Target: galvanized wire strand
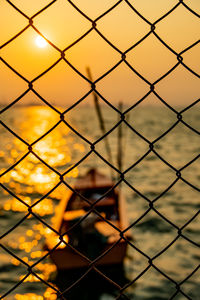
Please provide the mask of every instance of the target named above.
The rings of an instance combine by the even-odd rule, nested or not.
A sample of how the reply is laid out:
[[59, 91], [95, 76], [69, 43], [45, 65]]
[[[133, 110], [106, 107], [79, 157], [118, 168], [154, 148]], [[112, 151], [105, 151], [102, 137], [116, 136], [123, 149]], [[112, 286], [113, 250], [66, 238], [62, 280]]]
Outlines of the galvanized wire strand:
[[[156, 30], [160, 23], [180, 7], [185, 9], [195, 17], [199, 19], [200, 15], [182, 0], [177, 1], [175, 5], [153, 23], [151, 22], [127, 0], [115, 1], [113, 5], [93, 20], [71, 0], [65, 1], [91, 25], [89, 29], [70, 44], [61, 49], [44, 35], [34, 23], [37, 17], [54, 5], [58, 0], [50, 2], [30, 17], [20, 9], [11, 0], [6, 0], [10, 7], [26, 19], [28, 24], [16, 34], [0, 45], [0, 49], [4, 49], [30, 28], [45, 39], [50, 46], [59, 54], [56, 61], [31, 80], [28, 79], [10, 64], [4, 57], [0, 57], [0, 61], [13, 73], [27, 84], [27, 89], [0, 110], [0, 115], [12, 109], [15, 104], [22, 102], [23, 98], [31, 91], [42, 103], [54, 111], [61, 118], [51, 128], [31, 143], [27, 141], [7, 125], [5, 121], [0, 120], [0, 125], [17, 139], [27, 146], [26, 152], [15, 162], [0, 174], [0, 178], [7, 174], [22, 162], [27, 156], [31, 154], [50, 170], [59, 177], [56, 185], [30, 206], [5, 185], [0, 182], [0, 187], [28, 208], [25, 216], [0, 236], [0, 247], [11, 256], [27, 267], [27, 273], [24, 278], [8, 290], [0, 299], [4, 299], [20, 285], [24, 282], [31, 273], [41, 282], [54, 290], [58, 298], [65, 299], [64, 295], [79, 283], [90, 271], [94, 270], [118, 290], [118, 294], [115, 299], [129, 299], [125, 293], [128, 287], [137, 282], [151, 267], [174, 285], [176, 290], [169, 299], [174, 299], [179, 293], [187, 299], [191, 299], [182, 289], [183, 284], [187, 281], [200, 269], [199, 265], [186, 277], [181, 282], [177, 282], [156, 266], [156, 259], [167, 251], [179, 238], [183, 238], [186, 242], [200, 248], [200, 245], [185, 235], [184, 229], [199, 216], [200, 210], [194, 213], [192, 217], [180, 227], [179, 227], [153, 205], [160, 199], [180, 181], [194, 190], [200, 192], [199, 188], [182, 175], [182, 171], [188, 168], [200, 158], [200, 153], [178, 169], [172, 164], [155, 149], [156, 143], [161, 140], [180, 124], [199, 137], [200, 131], [184, 120], [184, 113], [195, 107], [199, 104], [200, 99], [195, 100], [179, 112], [162, 97], [156, 90], [157, 84], [176, 70], [180, 65], [195, 77], [200, 79], [200, 75], [184, 62], [184, 55], [199, 44], [199, 40], [188, 46], [179, 53], [170, 45], [166, 42], [164, 37], [159, 35]], [[2, 244], [3, 239], [27, 220], [31, 215], [47, 228], [59, 236], [60, 241], [42, 257], [31, 266]], [[36, 90], [34, 84], [38, 80], [43, 77], [62, 61], [82, 79], [91, 85], [90, 89], [79, 99], [73, 99], [73, 103], [62, 113]], [[63, 234], [58, 232], [40, 216], [32, 210], [58, 188], [60, 184], [64, 185], [89, 205], [89, 211]], [[88, 151], [84, 156], [79, 158], [72, 167], [62, 173], [57, 170], [38, 155], [34, 150], [34, 146], [55, 130], [60, 124], [64, 125], [88, 146]], [[63, 237], [75, 228], [93, 212], [119, 233], [119, 238], [113, 246], [92, 261], [74, 247], [64, 241]], [[44, 261], [62, 243], [84, 259], [89, 264], [86, 272], [72, 284], [63, 291], [59, 290], [39, 276], [33, 269], [39, 263]], [[119, 57], [118, 61], [95, 80], [88, 79], [78, 68], [73, 65], [67, 57], [67, 51], [89, 36], [91, 32], [95, 32]], [[65, 178], [67, 174], [83, 163], [91, 155], [95, 155], [118, 175], [119, 180], [114, 181], [113, 187], [93, 203], [72, 187]], [[119, 120], [108, 130], [106, 129], [96, 141], [91, 142], [88, 137], [78, 131], [70, 122], [65, 120], [65, 116], [81, 103], [92, 93], [96, 94], [102, 102], [119, 115]], [[96, 204], [106, 197], [110, 192], [115, 190], [122, 182], [145, 201], [149, 207], [131, 224], [122, 231], [106, 219], [96, 210]], [[123, 113], [98, 91], [97, 84], [118, 68], [122, 63], [149, 87], [149, 91], [123, 112]], [[117, 8], [123, 3], [126, 3], [127, 7], [150, 27], [146, 34], [127, 49], [123, 51], [108, 38], [98, 27], [98, 22]], [[126, 241], [128, 245], [143, 256], [148, 262], [148, 266], [139, 274], [122, 287], [102, 272], [97, 265], [98, 261], [113, 249], [121, 240]], [[123, 171], [113, 165], [96, 147], [103, 139], [108, 138], [110, 134], [123, 124], [147, 145], [148, 149], [139, 159]], [[144, 41], [152, 34], [162, 45], [166, 49], [177, 58], [177, 62], [152, 83], [128, 61], [128, 54]], [[143, 161], [149, 154], [153, 154], [175, 174], [176, 178], [158, 196], [151, 200], [126, 179], [126, 175]], [[176, 230], [177, 234], [171, 242], [151, 258], [132, 241], [128, 240], [125, 234], [136, 226], [147, 215], [152, 211], [166, 223]], [[176, 116], [177, 120], [158, 137], [151, 141], [135, 128], [126, 116], [147, 99], [152, 93], [161, 103]]]

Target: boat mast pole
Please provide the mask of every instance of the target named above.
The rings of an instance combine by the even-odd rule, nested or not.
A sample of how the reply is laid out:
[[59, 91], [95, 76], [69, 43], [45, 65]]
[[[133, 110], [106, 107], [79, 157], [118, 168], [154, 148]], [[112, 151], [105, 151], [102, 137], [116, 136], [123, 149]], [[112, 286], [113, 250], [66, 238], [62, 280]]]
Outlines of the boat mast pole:
[[[121, 173], [122, 170], [123, 159], [122, 155], [123, 157], [122, 141], [123, 132], [122, 129], [122, 124], [123, 123], [119, 124], [118, 129], [118, 145], [117, 158], [118, 168]], [[121, 113], [123, 109], [123, 103], [121, 102], [119, 102], [118, 109]]]
[[[97, 94], [93, 91], [93, 93], [92, 93], [94, 101], [95, 107], [97, 114], [101, 131], [104, 136], [106, 133], [105, 123], [104, 120], [102, 112], [100, 107], [98, 98]], [[109, 142], [107, 136], [104, 139], [105, 146], [107, 153], [109, 162], [113, 165], [112, 154]], [[93, 81], [91, 71], [89, 67], [86, 68], [88, 78], [92, 83]], [[111, 169], [111, 176], [113, 179], [113, 169]]]

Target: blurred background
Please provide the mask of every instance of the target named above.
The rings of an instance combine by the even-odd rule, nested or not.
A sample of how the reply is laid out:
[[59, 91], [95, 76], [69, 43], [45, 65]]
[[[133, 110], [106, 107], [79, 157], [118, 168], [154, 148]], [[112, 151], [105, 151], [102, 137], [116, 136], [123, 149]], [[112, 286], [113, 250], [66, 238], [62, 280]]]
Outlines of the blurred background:
[[[128, 255], [124, 263], [124, 274], [119, 273], [119, 283], [132, 282], [139, 276], [138, 280], [124, 292], [131, 299], [187, 299], [199, 299], [199, 235], [200, 231], [199, 212], [199, 154], [200, 150], [199, 135], [200, 112], [199, 107], [199, 60], [200, 54], [199, 35], [200, 25], [199, 20], [200, 4], [198, 0], [184, 1], [185, 5], [176, 0], [157, 1], [153, 0], [106, 1], [78, 0], [71, 1], [57, 0], [39, 14], [36, 14], [51, 2], [38, 0], [33, 2], [22, 0], [9, 1], [0, 0], [0, 110], [0, 133], [1, 137], [0, 154], [1, 179], [0, 228], [1, 243], [0, 252], [0, 295], [6, 299], [26, 299], [31, 300], [56, 299], [55, 289], [60, 285], [55, 279], [56, 268], [49, 258], [40, 261], [34, 268], [34, 273], [26, 277], [27, 267], [23, 262], [30, 264], [37, 262], [46, 254], [43, 246], [50, 229], [36, 217], [29, 215], [27, 207], [37, 202], [33, 210], [36, 215], [50, 225], [53, 221], [55, 209], [68, 190], [54, 170], [62, 173], [74, 167], [64, 178], [71, 187], [78, 176], [86, 173], [89, 168], [97, 167], [103, 174], [110, 175], [110, 166], [94, 153], [75, 166], [89, 152], [91, 143], [96, 142], [102, 135], [86, 68], [90, 68], [95, 85], [106, 131], [110, 131], [107, 139], [111, 147], [112, 163], [118, 168], [118, 130], [115, 126], [119, 120], [119, 102], [123, 103], [122, 109], [129, 124], [122, 122], [122, 172], [130, 169], [124, 176], [129, 185], [122, 181], [120, 185], [127, 203], [127, 218], [131, 224], [144, 215], [138, 223], [129, 230], [134, 240], [134, 245], [149, 257], [155, 258], [154, 264], [161, 272], [152, 267], [147, 270], [149, 263], [145, 255], [128, 245]], [[89, 296], [87, 282], [79, 285], [79, 292], [88, 299], [96, 294], [96, 299], [116, 299], [117, 292], [101, 282], [105, 289], [99, 289], [100, 280]], [[96, 151], [109, 161], [104, 139], [96, 143]], [[153, 201], [155, 209], [146, 214], [149, 204], [145, 197]], [[149, 150], [149, 143], [154, 143], [155, 152], [145, 155]], [[176, 282], [181, 284], [182, 293], [176, 293]], [[177, 227], [182, 228], [183, 236], [177, 238]], [[177, 115], [180, 111], [184, 122], [177, 122]], [[65, 113], [66, 123], [60, 121], [60, 113]], [[177, 177], [176, 170], [181, 170], [183, 180]], [[117, 182], [119, 174], [113, 170], [113, 178]], [[179, 53], [183, 59], [183, 65], [176, 59]], [[92, 28], [91, 20], [96, 20], [96, 29]], [[61, 58], [60, 50], [65, 52], [65, 60]], [[126, 61], [121, 60], [122, 53], [126, 53]], [[66, 295], [66, 299], [78, 299], [76, 294], [73, 298]], [[155, 31], [151, 32], [151, 24], [155, 24]], [[34, 154], [27, 148], [31, 143]], [[33, 19], [33, 26], [29, 25], [29, 18]], [[118, 5], [104, 15], [114, 4]], [[137, 166], [131, 167], [144, 156]], [[51, 282], [51, 286], [46, 285], [43, 281]], [[154, 83], [155, 91], [149, 91]]]

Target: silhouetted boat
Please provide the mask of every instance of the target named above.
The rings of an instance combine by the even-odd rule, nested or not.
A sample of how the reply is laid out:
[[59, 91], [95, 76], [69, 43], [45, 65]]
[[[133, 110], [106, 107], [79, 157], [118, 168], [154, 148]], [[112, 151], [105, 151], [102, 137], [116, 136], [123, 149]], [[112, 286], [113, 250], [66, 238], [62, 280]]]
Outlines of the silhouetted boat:
[[[89, 262], [77, 252], [68, 246], [69, 244], [85, 256], [91, 260], [95, 260], [98, 256], [102, 256], [94, 263], [99, 266], [118, 265], [123, 263], [127, 248], [127, 243], [124, 239], [120, 239], [120, 231], [128, 227], [125, 209], [125, 201], [118, 188], [113, 189], [114, 183], [106, 176], [100, 173], [95, 169], [90, 169], [88, 173], [77, 181], [74, 187], [75, 192], [71, 191], [67, 197], [61, 200], [55, 215], [55, 222], [53, 226], [60, 234], [64, 235], [64, 239], [68, 245], [62, 242], [59, 247], [53, 250], [54, 245], [47, 236], [46, 248], [50, 253], [50, 257], [57, 267], [58, 270], [67, 270], [86, 267], [89, 266]], [[89, 200], [91, 204], [95, 204], [94, 209], [100, 213], [112, 226], [93, 212], [92, 212], [76, 226], [74, 225], [91, 210], [91, 207], [80, 195]], [[119, 228], [118, 232], [114, 227]], [[63, 234], [67, 232], [67, 236]], [[105, 197], [101, 197], [105, 194]]]

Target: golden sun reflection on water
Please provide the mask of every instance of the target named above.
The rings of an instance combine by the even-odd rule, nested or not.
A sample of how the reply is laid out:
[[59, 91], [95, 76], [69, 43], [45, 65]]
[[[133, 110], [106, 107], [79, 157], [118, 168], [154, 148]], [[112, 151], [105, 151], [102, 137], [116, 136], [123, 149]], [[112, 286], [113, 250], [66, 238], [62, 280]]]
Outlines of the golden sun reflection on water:
[[[7, 183], [10, 189], [14, 190], [15, 194], [20, 195], [21, 199], [29, 205], [33, 204], [32, 201], [32, 195], [37, 193], [43, 195], [53, 188], [59, 181], [59, 175], [54, 172], [39, 160], [34, 154], [30, 153], [29, 155], [9, 172], [2, 176], [1, 181], [3, 183]], [[85, 147], [81, 144], [79, 145], [69, 134], [69, 130], [67, 126], [63, 126], [55, 129], [45, 137], [33, 145], [33, 151], [50, 166], [61, 172], [63, 167], [65, 167], [65, 171], [73, 166], [72, 159], [72, 150], [83, 152]], [[52, 110], [46, 107], [27, 107], [24, 111], [24, 115], [21, 122], [18, 121], [19, 135], [24, 139], [30, 143], [37, 140], [53, 126], [54, 126], [58, 118], [56, 113]], [[16, 162], [23, 154], [27, 152], [27, 148], [19, 139], [15, 138], [12, 147], [8, 144], [7, 147], [9, 153], [7, 154], [2, 152], [1, 155], [6, 157], [8, 164]], [[53, 210], [50, 198], [42, 201], [33, 209], [41, 215], [51, 214]], [[27, 211], [27, 207], [15, 199], [7, 201], [4, 206], [5, 210], [21, 211]], [[66, 177], [76, 178], [78, 175], [78, 169], [76, 166], [73, 170], [66, 174]], [[6, 169], [7, 168], [2, 168], [2, 174]]]
[[[60, 180], [59, 175], [52, 171], [39, 160], [31, 152], [29, 155], [11, 170], [1, 177], [1, 181], [25, 203], [29, 206], [34, 204], [58, 184]], [[33, 145], [33, 151], [43, 160], [49, 165], [62, 173], [73, 166], [72, 157], [72, 152], [77, 151], [81, 153], [85, 151], [84, 145], [78, 143], [70, 133], [69, 129], [65, 126], [61, 126], [55, 129], [40, 141]], [[13, 249], [20, 250], [23, 261], [31, 265], [42, 257], [47, 253], [43, 249], [44, 239], [48, 236], [48, 240], [51, 245], [55, 245], [61, 240], [53, 232], [42, 224], [38, 222], [22, 232], [16, 238], [8, 240], [8, 245]], [[17, 120], [18, 124], [18, 134], [29, 143], [34, 142], [52, 127], [57, 121], [58, 116], [50, 109], [46, 107], [27, 107], [22, 109], [23, 113], [20, 119]], [[66, 188], [63, 184], [56, 189], [49, 196], [36, 204], [33, 208], [33, 212], [41, 217], [50, 216], [47, 223], [51, 224], [56, 205], [54, 199], [59, 200], [66, 195]], [[2, 173], [12, 164], [19, 160], [27, 151], [27, 147], [18, 139], [14, 137], [12, 141], [9, 137], [4, 151], [0, 151], [0, 155], [6, 162], [6, 167], [2, 169]], [[41, 300], [48, 299], [53, 300], [57, 298], [54, 290], [48, 286], [42, 295], [26, 292], [14, 295], [16, 300], [26, 299], [29, 300]], [[27, 212], [27, 206], [15, 198], [10, 196], [6, 191], [2, 192], [7, 195], [3, 207], [6, 212]], [[39, 262], [34, 268], [37, 275], [44, 280], [48, 281], [50, 274], [56, 271], [56, 266], [45, 260], [45, 262]], [[65, 175], [69, 178], [75, 178], [79, 175], [77, 167]], [[38, 278], [31, 273], [23, 282], [39, 282]], [[15, 267], [21, 267], [21, 262], [14, 257], [11, 262]], [[26, 274], [20, 275], [19, 280], [22, 280]], [[65, 247], [64, 243], [60, 243], [59, 247]], [[65, 242], [68, 241], [66, 235]], [[29, 218], [34, 218], [30, 215]]]
[[33, 293], [21, 294], [16, 294], [15, 297], [16, 300], [53, 300], [57, 299], [57, 294], [56, 296], [55, 290], [51, 289], [53, 288], [48, 287], [45, 292], [43, 296], [37, 295]]

